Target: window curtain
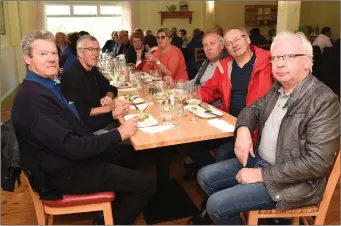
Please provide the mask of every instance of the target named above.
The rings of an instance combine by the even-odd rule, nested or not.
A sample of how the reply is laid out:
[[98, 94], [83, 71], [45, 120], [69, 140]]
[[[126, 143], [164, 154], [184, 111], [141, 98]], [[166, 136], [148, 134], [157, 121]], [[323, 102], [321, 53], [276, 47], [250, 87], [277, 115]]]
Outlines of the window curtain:
[[136, 25], [136, 3], [133, 1], [124, 1], [123, 6], [123, 29], [129, 31], [129, 34], [131, 34], [134, 29], [137, 28]]
[[35, 25], [36, 29], [42, 30], [46, 30], [46, 21], [45, 6], [45, 2], [43, 1], [35, 1], [35, 13], [36, 11], [35, 20]]

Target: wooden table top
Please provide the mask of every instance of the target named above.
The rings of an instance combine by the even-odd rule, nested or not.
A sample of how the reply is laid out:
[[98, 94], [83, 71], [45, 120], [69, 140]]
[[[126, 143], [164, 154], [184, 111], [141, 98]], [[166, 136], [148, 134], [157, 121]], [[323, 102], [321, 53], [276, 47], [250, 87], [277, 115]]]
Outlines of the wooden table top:
[[[212, 126], [208, 123], [208, 119], [204, 119], [196, 116], [196, 123], [192, 122], [192, 113], [186, 110], [185, 113], [179, 120], [179, 125], [166, 131], [155, 134], [151, 134], [138, 130], [130, 139], [131, 142], [135, 150], [142, 150], [154, 148], [161, 147], [207, 140], [222, 138], [226, 137], [230, 137], [234, 135], [232, 132], [223, 132], [216, 128]], [[156, 103], [153, 103], [145, 112], [150, 114], [159, 121], [159, 125], [162, 125], [162, 122], [159, 116], [158, 108]], [[228, 122], [229, 124], [234, 125], [236, 124], [236, 118], [224, 112], [222, 117], [218, 118], [224, 120]], [[130, 110], [129, 114], [136, 114], [136, 110]], [[119, 120], [122, 122], [125, 120], [123, 118]]]

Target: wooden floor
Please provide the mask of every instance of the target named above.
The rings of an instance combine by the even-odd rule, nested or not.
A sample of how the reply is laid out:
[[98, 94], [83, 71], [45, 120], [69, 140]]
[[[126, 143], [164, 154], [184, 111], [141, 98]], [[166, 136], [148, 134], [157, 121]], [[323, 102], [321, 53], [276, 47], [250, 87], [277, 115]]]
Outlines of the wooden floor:
[[[22, 181], [22, 185], [16, 189], [14, 193], [1, 191], [2, 198], [1, 213], [1, 224], [37, 224], [34, 207], [27, 185], [23, 179]], [[184, 171], [181, 162], [182, 157], [179, 155], [175, 157], [171, 166], [171, 176], [179, 181], [191, 198], [195, 204], [199, 207], [202, 199], [199, 193], [199, 189], [195, 181], [183, 181], [182, 178]], [[62, 225], [75, 225], [79, 224], [83, 225], [92, 224], [92, 220], [96, 213], [90, 213], [86, 214], [80, 214], [64, 215], [55, 217], [55, 224]], [[340, 181], [335, 191], [326, 217], [325, 224], [334, 225], [340, 225]], [[1, 109], [1, 121], [4, 122], [10, 118], [11, 101], [6, 101], [6, 103]], [[173, 225], [178, 224], [182, 225], [186, 224], [188, 218], [185, 218], [172, 221], [161, 223], [167, 225]], [[146, 224], [142, 214], [136, 219], [136, 224]], [[151, 173], [155, 172], [153, 164], [152, 166], [145, 167], [144, 170]]]

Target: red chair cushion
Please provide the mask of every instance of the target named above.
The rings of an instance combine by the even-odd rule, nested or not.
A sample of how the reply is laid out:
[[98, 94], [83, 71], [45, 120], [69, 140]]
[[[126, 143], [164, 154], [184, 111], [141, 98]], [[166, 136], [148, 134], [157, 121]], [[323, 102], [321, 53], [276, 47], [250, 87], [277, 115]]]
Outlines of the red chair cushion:
[[87, 194], [73, 195], [65, 194], [63, 195], [63, 199], [55, 200], [42, 200], [42, 202], [45, 206], [52, 207], [67, 207], [83, 205], [110, 202], [114, 200], [115, 198], [115, 193], [113, 192], [101, 192], [97, 193]]

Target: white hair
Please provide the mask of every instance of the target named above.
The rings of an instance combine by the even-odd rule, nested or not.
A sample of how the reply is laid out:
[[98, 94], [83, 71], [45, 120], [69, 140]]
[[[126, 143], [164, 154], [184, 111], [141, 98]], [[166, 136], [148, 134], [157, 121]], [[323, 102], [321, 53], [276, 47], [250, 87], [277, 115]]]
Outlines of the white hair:
[[311, 59], [311, 63], [310, 72], [312, 72], [313, 60], [312, 61], [313, 53], [313, 48], [311, 44], [304, 34], [305, 33], [299, 32], [294, 33], [292, 32], [285, 31], [277, 34], [273, 39], [270, 50], [272, 55], [274, 47], [277, 43], [277, 42], [284, 41], [284, 42], [288, 41], [288, 39], [296, 38], [300, 41], [301, 45], [303, 48], [304, 54], [305, 54]]
[[95, 41], [99, 42], [98, 41], [94, 36], [88, 35], [84, 35], [80, 37], [77, 42], [76, 47], [77, 49], [84, 48], [84, 44], [83, 46], [85, 40]]
[[232, 30], [239, 30], [242, 34], [243, 35], [247, 35], [248, 37], [248, 34], [245, 28], [243, 27], [236, 27], [234, 28], [230, 28], [226, 29], [225, 33], [224, 31], [224, 37], [225, 35], [225, 34]]
[[207, 36], [211, 35], [215, 35], [221, 44], [224, 45], [224, 41], [223, 37], [218, 34], [219, 33], [213, 32], [208, 32], [210, 33], [206, 33], [202, 39], [203, 41]]
[[32, 43], [36, 40], [44, 40], [51, 41], [55, 43], [56, 43], [55, 37], [51, 32], [42, 30], [37, 30], [27, 34], [22, 38], [21, 47], [23, 54], [32, 57]]

